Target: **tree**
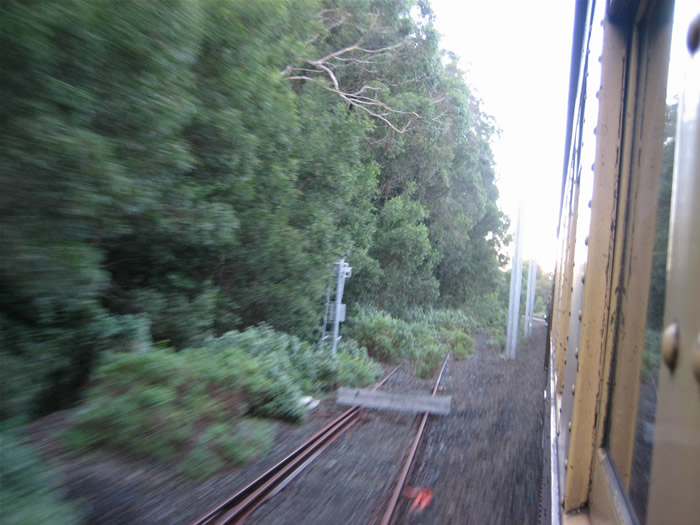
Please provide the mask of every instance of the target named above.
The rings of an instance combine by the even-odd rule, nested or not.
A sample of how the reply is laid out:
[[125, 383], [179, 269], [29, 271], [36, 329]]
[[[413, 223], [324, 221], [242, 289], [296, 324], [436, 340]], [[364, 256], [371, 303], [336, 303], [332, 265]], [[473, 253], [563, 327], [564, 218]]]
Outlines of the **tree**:
[[401, 313], [414, 306], [434, 304], [438, 297], [438, 283], [433, 274], [437, 253], [430, 244], [428, 227], [422, 222], [428, 214], [418, 201], [411, 199], [411, 187], [404, 195], [393, 198], [386, 203], [379, 216], [374, 240], [368, 254], [378, 262], [381, 272], [381, 284], [372, 290], [366, 290], [365, 295], [372, 298], [375, 304], [393, 313]]
[[434, 35], [432, 28], [425, 28], [423, 22], [432, 15], [426, 2], [419, 2], [420, 14], [418, 18], [411, 13], [411, 5], [403, 1], [371, 2], [349, 0], [329, 3], [315, 14], [316, 29], [308, 42], [313, 43], [312, 52], [284, 68], [282, 74], [292, 81], [314, 83], [340, 98], [351, 112], [355, 107], [399, 134], [406, 132], [414, 121], [422, 118], [414, 109], [399, 109], [406, 106], [396, 94], [396, 84], [390, 84], [391, 72], [395, 72], [403, 61], [421, 48], [426, 35]]
[[136, 218], [154, 218], [152, 210], [160, 202], [176, 176], [188, 166], [191, 159], [179, 128], [191, 115], [189, 68], [196, 53], [199, 6], [186, 2], [170, 2], [167, 6], [70, 0], [45, 2], [30, 6], [10, 1], [0, 21], [0, 38], [4, 51], [0, 61], [3, 77], [0, 167], [2, 251], [0, 275], [3, 374], [3, 417], [46, 412], [73, 401], [100, 349], [127, 344], [142, 336], [148, 321], [132, 316], [112, 317], [103, 301], [111, 283], [109, 250], [134, 231]]
[[0, 20], [2, 86], [0, 114], [0, 300], [0, 350], [5, 372], [1, 418], [42, 414], [75, 402], [102, 351], [148, 351], [154, 343], [184, 349], [229, 330], [263, 323], [314, 341], [321, 321], [330, 264], [346, 255], [356, 271], [348, 286], [348, 299], [371, 302], [398, 314], [420, 304], [458, 306], [495, 288], [507, 223], [496, 204], [495, 176], [489, 142], [496, 129], [452, 62], [444, 65], [428, 2], [397, 0], [224, 0], [131, 2], [50, 0], [30, 7], [10, 1]]

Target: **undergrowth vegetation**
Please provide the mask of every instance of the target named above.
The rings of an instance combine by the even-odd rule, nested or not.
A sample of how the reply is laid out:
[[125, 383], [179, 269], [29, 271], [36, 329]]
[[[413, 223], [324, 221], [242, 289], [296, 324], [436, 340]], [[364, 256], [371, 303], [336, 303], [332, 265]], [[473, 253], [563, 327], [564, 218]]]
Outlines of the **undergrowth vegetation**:
[[242, 332], [233, 331], [211, 340], [203, 347], [177, 351], [167, 348], [158, 348], [142, 353], [115, 353], [108, 355], [97, 371], [86, 401], [74, 416], [74, 425], [65, 435], [65, 442], [73, 448], [84, 449], [106, 446], [137, 456], [176, 461], [178, 469], [185, 475], [197, 477], [209, 475], [227, 464], [239, 464], [267, 451], [273, 442], [274, 426], [270, 419], [298, 422], [304, 419], [305, 409], [299, 401], [303, 394], [320, 394], [340, 382], [349, 386], [365, 386], [381, 374], [381, 368], [368, 357], [366, 350], [354, 343], [344, 343], [336, 359], [327, 351], [318, 350], [296, 337], [265, 327], [255, 327]]
[[495, 323], [487, 316], [470, 314], [463, 310], [413, 309], [400, 319], [373, 307], [360, 307], [350, 318], [335, 358], [326, 347], [319, 348], [299, 338], [263, 325], [209, 339], [202, 346], [180, 350], [159, 346], [140, 352], [116, 352], [105, 354], [95, 373], [85, 401], [74, 414], [72, 427], [64, 434], [64, 441], [71, 448], [83, 450], [105, 447], [118, 450], [137, 457], [148, 457], [172, 462], [182, 474], [192, 477], [205, 477], [228, 465], [240, 464], [268, 451], [274, 441], [275, 421], [301, 422], [306, 414], [300, 398], [305, 395], [320, 396], [339, 385], [354, 387], [368, 386], [382, 374], [382, 367], [375, 361], [409, 363], [420, 377], [429, 377], [449, 352], [456, 358], [465, 358], [475, 349], [471, 335]]
[[41, 457], [32, 447], [22, 444], [14, 433], [2, 432], [0, 436], [0, 458], [2, 466], [0, 470], [0, 508], [3, 514], [0, 520], [4, 524], [52, 523], [57, 525], [81, 523], [81, 517], [75, 506], [62, 500], [62, 494], [55, 479], [46, 473], [46, 469]]
[[472, 309], [465, 307], [458, 309], [416, 308], [408, 310], [400, 317], [393, 316], [389, 313], [371, 306], [363, 306], [356, 308], [349, 320], [346, 328], [347, 334], [361, 346], [366, 348], [370, 357], [386, 362], [410, 362], [418, 376], [423, 378], [431, 376], [448, 353], [458, 360], [468, 357], [474, 350], [473, 335], [484, 334], [488, 345], [499, 350], [504, 346], [507, 315], [506, 306], [497, 293], [490, 293], [483, 296]]
[[470, 316], [461, 311], [453, 310], [414, 310], [408, 313], [405, 319], [394, 318], [390, 314], [371, 307], [359, 308], [348, 324], [348, 334], [361, 345], [366, 348], [370, 356], [381, 361], [392, 362], [409, 361], [413, 366], [417, 375], [424, 378], [430, 376], [449, 352], [456, 358], [466, 358], [473, 350], [474, 344], [470, 335], [477, 327], [476, 321]]
[[510, 222], [498, 208], [495, 166], [490, 144], [498, 128], [470, 87], [455, 55], [443, 51], [428, 0], [154, 0], [147, 2], [109, 2], [90, 0], [46, 0], [34, 3], [8, 2], [0, 18], [2, 101], [0, 164], [2, 257], [0, 261], [0, 352], [7, 378], [0, 386], [0, 420], [16, 424], [79, 404], [104, 352], [145, 350], [155, 341], [166, 341], [178, 350], [203, 346], [207, 338], [265, 323], [281, 332], [316, 342], [331, 266], [343, 255], [355, 271], [344, 292], [347, 304], [372, 304], [400, 317], [414, 307], [460, 308], [497, 289]]
[[340, 340], [337, 361], [337, 383], [349, 387], [360, 387], [368, 385], [381, 376], [383, 371], [380, 365], [372, 359], [369, 356], [366, 348], [360, 346], [355, 340], [349, 338]]
[[[506, 315], [500, 302], [509, 220], [499, 209], [495, 167], [490, 144], [498, 128], [469, 86], [456, 55], [443, 53], [428, 0], [241, 0], [121, 2], [46, 0], [35, 3], [11, 2], [0, 18], [0, 70], [3, 74], [0, 163], [2, 257], [0, 261], [0, 356], [4, 375], [0, 385], [0, 423], [13, 427], [61, 409], [76, 409], [65, 441], [79, 451], [103, 447], [171, 462], [187, 476], [205, 476], [228, 464], [240, 463], [271, 447], [276, 421], [298, 422], [305, 418], [300, 396], [323, 394], [339, 385], [366, 386], [382, 373], [375, 360], [409, 363], [420, 377], [428, 377], [448, 352], [461, 359], [474, 350], [473, 334], [486, 332], [498, 338]], [[351, 309], [337, 356], [317, 345], [331, 266], [343, 255], [354, 269], [343, 295]]]

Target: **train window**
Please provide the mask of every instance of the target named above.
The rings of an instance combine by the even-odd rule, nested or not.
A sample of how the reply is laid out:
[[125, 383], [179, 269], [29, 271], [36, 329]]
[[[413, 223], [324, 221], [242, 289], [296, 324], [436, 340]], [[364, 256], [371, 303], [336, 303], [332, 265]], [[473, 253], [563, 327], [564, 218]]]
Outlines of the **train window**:
[[630, 498], [640, 522], [645, 523], [651, 467], [651, 459], [657, 401], [659, 368], [661, 356], [661, 342], [663, 327], [667, 253], [675, 138], [675, 129], [678, 104], [677, 100], [668, 104], [665, 113], [664, 140], [657, 205], [656, 221], [646, 321], [639, 386], [638, 402], [629, 488]]
[[[669, 238], [669, 230], [679, 85], [674, 82], [673, 77], [678, 66], [673, 62], [684, 58], [684, 40], [688, 23], [682, 22], [673, 26], [673, 49], [671, 56], [671, 71], [663, 117], [663, 128], [657, 124], [657, 131], [643, 130], [634, 137], [633, 154], [647, 155], [647, 170], [640, 166], [630, 174], [627, 209], [636, 222], [651, 233], [625, 232], [626, 243], [635, 245], [625, 249], [623, 268], [620, 272], [619, 290], [627, 297], [620, 302], [615, 331], [615, 356], [611, 373], [613, 380], [609, 415], [604, 443], [621, 486], [626, 490], [628, 500], [640, 524], [646, 522], [654, 438], [665, 302], [667, 250]], [[660, 109], [658, 101], [653, 105], [646, 105], [640, 109], [660, 122]], [[652, 59], [650, 63], [653, 70], [654, 52], [649, 40], [647, 51]], [[665, 67], [663, 56], [657, 56], [659, 67]], [[639, 288], [625, 290], [625, 284]]]

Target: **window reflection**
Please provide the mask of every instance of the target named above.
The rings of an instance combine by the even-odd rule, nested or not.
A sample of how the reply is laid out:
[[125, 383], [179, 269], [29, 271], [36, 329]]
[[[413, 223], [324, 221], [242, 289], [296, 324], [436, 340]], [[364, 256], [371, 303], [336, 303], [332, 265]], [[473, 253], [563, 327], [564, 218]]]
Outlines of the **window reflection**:
[[632, 466], [629, 491], [631, 500], [640, 522], [645, 523], [647, 507], [657, 397], [661, 342], [663, 322], [666, 275], [666, 264], [668, 240], [675, 138], [675, 128], [678, 105], [677, 101], [666, 107], [663, 155], [659, 188], [655, 235], [648, 304], [645, 339], [641, 371], [639, 397]]

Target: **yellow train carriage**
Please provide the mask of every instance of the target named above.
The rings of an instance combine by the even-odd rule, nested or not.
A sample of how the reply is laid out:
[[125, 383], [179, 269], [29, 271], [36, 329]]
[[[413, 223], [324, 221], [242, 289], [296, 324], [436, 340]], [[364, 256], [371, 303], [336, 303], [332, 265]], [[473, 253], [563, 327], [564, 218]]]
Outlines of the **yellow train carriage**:
[[[678, 113], [666, 280], [665, 308], [659, 372], [648, 389], [640, 380], [643, 363], [660, 176], [663, 152], [668, 68], [673, 26], [673, 2], [665, 0], [577, 1], [559, 233], [559, 252], [550, 320], [549, 359], [551, 522], [556, 523], [611, 523], [700, 524], [700, 260], [700, 22], [700, 17], [687, 27], [689, 71]], [[650, 411], [647, 397], [656, 402], [656, 411]]]

